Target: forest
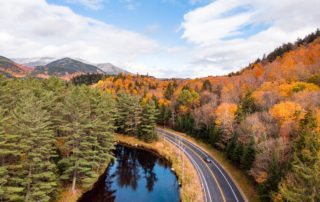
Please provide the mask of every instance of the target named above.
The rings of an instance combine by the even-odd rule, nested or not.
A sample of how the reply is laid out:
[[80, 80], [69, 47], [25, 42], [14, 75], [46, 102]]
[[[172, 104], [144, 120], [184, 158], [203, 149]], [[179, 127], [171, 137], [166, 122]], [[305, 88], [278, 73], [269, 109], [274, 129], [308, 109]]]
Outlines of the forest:
[[231, 162], [239, 167], [256, 183], [261, 201], [320, 201], [320, 195], [320, 67], [320, 45], [319, 30], [300, 40], [290, 45], [285, 44], [266, 56], [238, 72], [224, 76], [212, 76], [194, 79], [158, 79], [149, 76], [133, 75], [122, 75], [107, 77], [92, 86], [114, 95], [122, 92], [141, 97], [143, 103], [154, 102], [158, 110], [157, 123], [188, 134], [205, 142], [222, 151]]
[[99, 177], [101, 169], [105, 169], [107, 164], [113, 159], [112, 153], [115, 143], [114, 135], [116, 131], [126, 134], [133, 135], [147, 142], [155, 141], [158, 137], [154, 131], [157, 113], [155, 106], [152, 102], [142, 104], [138, 97], [123, 93], [115, 97], [98, 89], [83, 85], [76, 86], [71, 83], [67, 83], [57, 78], [43, 79], [28, 78], [24, 79], [8, 79], [0, 76], [0, 201], [52, 201], [58, 199], [61, 192], [65, 187], [71, 187], [70, 192], [75, 192], [79, 189], [88, 190]]

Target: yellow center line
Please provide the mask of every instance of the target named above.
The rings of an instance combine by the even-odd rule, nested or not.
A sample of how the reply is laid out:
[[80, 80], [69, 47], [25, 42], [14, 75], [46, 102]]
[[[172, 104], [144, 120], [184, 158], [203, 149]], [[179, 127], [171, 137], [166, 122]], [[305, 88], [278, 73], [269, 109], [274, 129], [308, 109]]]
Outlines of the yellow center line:
[[[200, 155], [195, 152], [195, 150], [188, 145], [183, 142], [181, 143], [183, 144], [189, 148], [194, 154], [198, 156], [198, 157], [205, 165], [208, 169], [215, 181], [217, 185], [221, 195], [222, 195], [223, 201], [226, 202], [226, 200], [223, 192], [214, 173], [212, 172], [210, 168]], [[179, 138], [181, 138], [180, 136]]]
[[192, 148], [188, 145], [182, 142], [185, 146], [186, 146], [191, 150], [192, 150], [193, 153], [199, 157], [199, 158], [205, 165], [208, 169], [215, 181], [217, 185], [221, 195], [222, 195], [223, 201], [226, 202], [226, 200], [223, 192], [221, 188], [215, 175], [207, 164], [200, 155], [195, 152], [193, 148]]

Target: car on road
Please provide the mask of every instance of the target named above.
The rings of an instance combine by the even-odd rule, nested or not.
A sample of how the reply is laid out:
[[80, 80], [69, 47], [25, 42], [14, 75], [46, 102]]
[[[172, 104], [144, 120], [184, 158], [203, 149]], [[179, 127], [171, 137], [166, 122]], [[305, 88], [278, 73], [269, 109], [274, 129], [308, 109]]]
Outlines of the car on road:
[[211, 163], [212, 162], [210, 158], [207, 156], [205, 156], [204, 159], [207, 163]]

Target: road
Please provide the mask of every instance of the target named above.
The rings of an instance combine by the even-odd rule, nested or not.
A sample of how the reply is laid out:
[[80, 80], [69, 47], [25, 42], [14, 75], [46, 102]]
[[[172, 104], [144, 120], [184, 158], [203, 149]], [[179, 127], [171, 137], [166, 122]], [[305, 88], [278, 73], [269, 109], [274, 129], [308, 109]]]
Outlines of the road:
[[[241, 202], [246, 201], [239, 190], [239, 189], [228, 174], [219, 164], [215, 159], [211, 157], [204, 151], [199, 147], [186, 139], [181, 137], [161, 128], [157, 128], [157, 131], [160, 136], [161, 137], [175, 145], [184, 152], [194, 166], [198, 173], [200, 180], [204, 193], [204, 198], [205, 202]], [[204, 160], [208, 157], [212, 161], [208, 163]]]

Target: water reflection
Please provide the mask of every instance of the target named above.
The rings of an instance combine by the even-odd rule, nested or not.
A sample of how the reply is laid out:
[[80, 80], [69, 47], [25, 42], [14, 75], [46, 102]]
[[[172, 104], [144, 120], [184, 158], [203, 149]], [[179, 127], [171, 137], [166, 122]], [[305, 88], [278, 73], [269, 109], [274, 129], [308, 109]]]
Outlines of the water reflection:
[[158, 202], [168, 201], [172, 202], [179, 201], [179, 188], [177, 180], [175, 176], [171, 171], [169, 162], [164, 159], [159, 157], [151, 152], [139, 149], [136, 149], [118, 145], [115, 150], [115, 155], [117, 159], [112, 163], [109, 166], [106, 171], [95, 184], [93, 189], [85, 193], [79, 200], [79, 202], [92, 202], [127, 201], [148, 202], [153, 201]]

